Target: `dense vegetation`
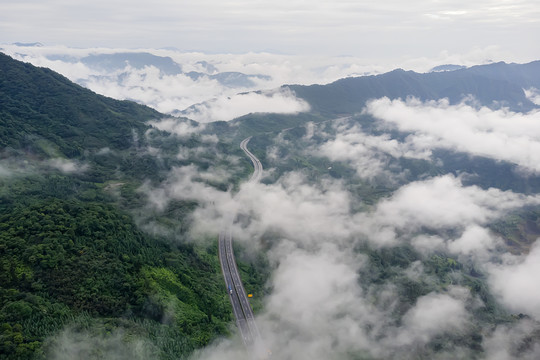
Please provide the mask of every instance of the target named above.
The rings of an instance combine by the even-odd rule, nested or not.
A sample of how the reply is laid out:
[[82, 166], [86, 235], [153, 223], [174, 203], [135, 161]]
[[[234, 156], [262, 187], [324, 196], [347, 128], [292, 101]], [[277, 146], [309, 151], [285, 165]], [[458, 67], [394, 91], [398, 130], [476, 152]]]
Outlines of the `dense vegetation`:
[[53, 71], [14, 61], [6, 55], [0, 53], [0, 97], [2, 105], [0, 109], [0, 147], [21, 148], [31, 149], [34, 153], [47, 152], [38, 140], [44, 139], [63, 155], [69, 157], [79, 157], [86, 151], [107, 147], [111, 149], [126, 149], [131, 146], [133, 136], [140, 136], [149, 127], [143, 122], [163, 116], [149, 108], [125, 101], [118, 101], [98, 95], [71, 82]]
[[[251, 114], [228, 123], [219, 122], [208, 125], [206, 129], [182, 136], [166, 133], [151, 127], [147, 122], [164, 116], [136, 103], [108, 99], [78, 86], [52, 71], [17, 62], [0, 53], [0, 359], [40, 359], [53, 356], [60, 349], [71, 351], [80, 343], [94, 341], [90, 347], [72, 355], [103, 359], [112, 346], [123, 350], [123, 357], [173, 359], [184, 358], [217, 337], [232, 332], [232, 315], [219, 265], [215, 238], [191, 240], [189, 232], [191, 214], [198, 204], [190, 200], [169, 200], [160, 211], [148, 206], [148, 197], [140, 188], [158, 186], [168, 181], [172, 169], [189, 165], [202, 172], [226, 168], [230, 178], [194, 179], [224, 191], [248, 177], [252, 166], [238, 147], [239, 140], [252, 135], [250, 148], [266, 168], [273, 168], [262, 181], [271, 184], [290, 171], [302, 172], [309, 183], [331, 178], [338, 179], [354, 198], [353, 211], [364, 211], [405, 183], [442, 174], [476, 173], [463, 183], [529, 194], [540, 191], [539, 177], [522, 177], [511, 164], [452, 151], [436, 150], [433, 155], [441, 162], [387, 157], [388, 172], [404, 174], [396, 181], [360, 179], [347, 161], [336, 161], [304, 151], [311, 146], [319, 146], [337, 132], [328, 119], [360, 111], [369, 98], [384, 96], [432, 99], [447, 96], [454, 103], [471, 91], [485, 105], [504, 99], [511, 108], [523, 111], [535, 106], [523, 97], [522, 87], [540, 86], [538, 78], [527, 75], [538, 63], [522, 66], [501, 64], [437, 74], [418, 74], [399, 70], [379, 76], [341, 80], [328, 86], [292, 87], [298, 95], [311, 103], [312, 113], [293, 115]], [[398, 320], [420, 297], [453, 284], [465, 287], [486, 306], [474, 309], [474, 318], [484, 325], [514, 322], [516, 316], [503, 311], [488, 290], [485, 277], [473, 264], [460, 262], [457, 257], [437, 252], [425, 258], [408, 245], [376, 249], [363, 245], [356, 248], [370, 265], [358, 273], [369, 287], [391, 283], [397, 290], [400, 302], [393, 315]], [[535, 208], [519, 210], [489, 226], [491, 230], [504, 238], [512, 251], [525, 252], [540, 233], [540, 210]], [[261, 310], [268, 265], [261, 253], [254, 263], [237, 247], [240, 268], [247, 291], [255, 293], [254, 310]], [[481, 351], [482, 338], [479, 325], [466, 331], [432, 341], [421, 357], [453, 344], [461, 344], [473, 351]], [[370, 135], [382, 135], [373, 118], [358, 114], [350, 119]], [[428, 277], [414, 280], [403, 274], [418, 263]], [[264, 246], [271, 247], [274, 234], [265, 233]], [[318, 130], [306, 138], [308, 122]], [[394, 133], [393, 138], [404, 138], [407, 134]], [[135, 352], [142, 341], [144, 353]], [[205, 136], [214, 139], [205, 144]], [[160, 231], [145, 231], [154, 227]]]
[[[250, 150], [260, 158], [266, 168], [275, 169], [261, 180], [267, 184], [276, 181], [284, 174], [291, 171], [301, 172], [310, 183], [317, 183], [329, 178], [338, 179], [351, 195], [353, 211], [368, 211], [382, 199], [390, 197], [396, 189], [411, 182], [446, 174], [458, 176], [462, 173], [475, 175], [463, 178], [463, 185], [468, 186], [473, 185], [485, 189], [494, 188], [524, 194], [537, 194], [540, 190], [540, 177], [532, 175], [523, 176], [513, 164], [451, 150], [437, 149], [433, 156], [443, 161], [395, 158], [388, 156], [384, 159], [387, 173], [395, 175], [394, 181], [388, 181], [387, 176], [369, 179], [359, 177], [349, 161], [331, 161], [314, 151], [336, 135], [336, 128], [328, 121], [313, 125], [295, 127], [271, 136], [267, 135], [255, 136], [250, 140]], [[384, 320], [397, 322], [413, 307], [420, 297], [433, 293], [443, 293], [453, 286], [459, 286], [468, 290], [473, 298], [480, 299], [483, 306], [469, 308], [474, 319], [470, 328], [435, 337], [425, 346], [419, 346], [404, 354], [397, 354], [396, 358], [431, 359], [435, 354], [457, 348], [467, 348], [469, 355], [456, 355], [456, 358], [484, 358], [486, 329], [516, 323], [528, 315], [511, 312], [497, 301], [489, 287], [488, 274], [472, 260], [442, 251], [423, 254], [405, 242], [405, 244], [389, 247], [374, 248], [370, 245], [361, 243], [354, 250], [365, 257], [369, 265], [359, 271], [359, 282], [370, 299], [377, 303], [377, 289], [393, 288], [399, 296], [390, 301], [391, 314]], [[505, 251], [515, 254], [526, 254], [540, 235], [540, 207], [530, 206], [510, 213], [487, 226], [495, 234], [505, 241]], [[349, 120], [351, 124], [360, 125], [366, 134], [378, 136], [384, 134], [378, 129], [375, 118], [365, 115], [356, 115]], [[525, 336], [514, 350], [516, 358], [523, 356], [540, 341], [537, 330], [533, 334]], [[445, 236], [444, 231], [452, 232], [456, 229], [438, 230], [422, 228], [418, 233]], [[375, 359], [367, 353], [349, 354], [350, 358]], [[411, 276], [410, 270], [417, 268], [422, 269], [419, 277]], [[408, 135], [395, 132], [390, 136], [400, 139]], [[536, 321], [536, 329], [540, 328]]]
[[[152, 221], [170, 222], [177, 233], [154, 236], [142, 231], [134, 215], [146, 203], [145, 195], [137, 190], [144, 182], [158, 183], [172, 167], [196, 162], [196, 166], [204, 168], [214, 161], [211, 155], [200, 154], [197, 158], [176, 159], [180, 147], [190, 149], [202, 146], [199, 134], [182, 138], [151, 129], [147, 122], [164, 116], [151, 109], [134, 103], [105, 98], [70, 82], [54, 72], [18, 62], [0, 53], [0, 359], [24, 359], [49, 357], [60, 347], [75, 348], [63, 343], [65, 334], [79, 334], [79, 341], [104, 338], [106, 334], [122, 334], [120, 344], [145, 341], [153, 356], [163, 359], [183, 358], [218, 336], [228, 334], [232, 316], [221, 273], [214, 239], [197, 244], [177, 241], [185, 236], [194, 202], [177, 201], [170, 204], [163, 213], [151, 213]], [[252, 291], [262, 287], [264, 280], [259, 272], [245, 264], [241, 264]], [[147, 148], [159, 147], [162, 157], [151, 156]], [[96, 344], [93, 356], [100, 357], [100, 348]]]

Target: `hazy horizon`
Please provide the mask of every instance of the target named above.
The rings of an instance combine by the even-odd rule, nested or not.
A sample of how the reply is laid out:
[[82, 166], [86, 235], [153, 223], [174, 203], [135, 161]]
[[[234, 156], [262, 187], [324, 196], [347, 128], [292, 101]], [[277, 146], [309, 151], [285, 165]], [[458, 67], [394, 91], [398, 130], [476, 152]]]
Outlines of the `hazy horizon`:
[[232, 53], [267, 52], [279, 54], [323, 56], [352, 56], [381, 61], [437, 56], [443, 53], [460, 54], [491, 49], [512, 61], [527, 61], [537, 57], [539, 47], [533, 34], [540, 32], [539, 10], [533, 0], [511, 2], [500, 0], [487, 0], [472, 3], [464, 1], [415, 1], [405, 3], [393, 0], [371, 2], [318, 0], [309, 2], [301, 1], [226, 1], [205, 0], [194, 3], [160, 0], [151, 4], [140, 1], [132, 1], [128, 3], [99, 1], [90, 3], [75, 1], [68, 4], [56, 0], [42, 1], [30, 0], [23, 2], [9, 0], [0, 3], [0, 43], [20, 42], [24, 43], [39, 42], [50, 45], [64, 45], [72, 47], [176, 48], [183, 52], [194, 51], [209, 53]]

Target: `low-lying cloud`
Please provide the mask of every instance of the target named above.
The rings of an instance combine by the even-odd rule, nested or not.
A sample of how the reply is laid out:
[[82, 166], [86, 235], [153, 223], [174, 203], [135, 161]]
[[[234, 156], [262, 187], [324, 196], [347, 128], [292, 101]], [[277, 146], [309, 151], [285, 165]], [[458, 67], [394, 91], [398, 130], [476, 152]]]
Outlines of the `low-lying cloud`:
[[[210, 103], [199, 105], [200, 111], [193, 114], [200, 119], [211, 119], [222, 120], [252, 112], [268, 112], [273, 105], [287, 113], [305, 110], [305, 105], [277, 98], [272, 100], [260, 98], [256, 100], [245, 97], [235, 97], [240, 93], [252, 91], [264, 91], [276, 89], [285, 84], [326, 84], [345, 77], [369, 75], [383, 73], [398, 67], [426, 72], [437, 65], [450, 63], [469, 66], [484, 63], [500, 56], [494, 48], [479, 49], [467, 54], [450, 54], [444, 51], [434, 58], [401, 59], [400, 63], [382, 63], [368, 59], [347, 56], [335, 57], [322, 57], [283, 55], [266, 53], [224, 54], [209, 54], [159, 49], [142, 49], [72, 48], [61, 46], [22, 47], [15, 45], [3, 44], [1, 50], [17, 59], [39, 66], [47, 67], [100, 94], [123, 100], [128, 99], [150, 106], [163, 113], [175, 113], [186, 110], [195, 105], [214, 101], [217, 108], [212, 111]], [[170, 59], [169, 63], [176, 62], [178, 73], [163, 71], [159, 68], [160, 63], [144, 65], [127, 63], [107, 70], [106, 62], [100, 65], [95, 59], [102, 55], [133, 54], [146, 54], [144, 62], [153, 56]], [[231, 110], [243, 99], [251, 103], [243, 112]], [[246, 81], [227, 81], [229, 74], [233, 79], [238, 76]], [[84, 61], [88, 56], [94, 56], [94, 62]], [[253, 108], [260, 103], [261, 109]]]
[[509, 210], [527, 205], [540, 204], [540, 196], [527, 196], [509, 191], [504, 191], [494, 188], [484, 190], [477, 186], [463, 186], [461, 179], [452, 175], [444, 175], [423, 181], [412, 182], [400, 188], [388, 199], [383, 199], [377, 205], [372, 217], [388, 225], [401, 230], [414, 231], [422, 227], [438, 229], [450, 229], [463, 227], [474, 224], [485, 224], [501, 216]]
[[158, 120], [153, 120], [148, 123], [158, 130], [165, 131], [182, 137], [189, 136], [195, 133], [198, 133], [205, 129], [203, 125], [195, 124], [191, 122], [184, 119], [178, 118], [168, 118], [164, 119]]
[[246, 114], [253, 113], [269, 113], [292, 114], [309, 111], [310, 107], [306, 102], [296, 97], [293, 92], [287, 88], [283, 88], [278, 91], [272, 92], [255, 93], [253, 92], [240, 94], [219, 98], [200, 104], [194, 105], [183, 112], [184, 116], [203, 123], [215, 121], [228, 121]]
[[[397, 246], [410, 246], [419, 253], [419, 259], [405, 268], [387, 268], [412, 281], [437, 282], [435, 275], [426, 273], [421, 261], [435, 254], [444, 254], [471, 262], [487, 275], [491, 292], [512, 312], [521, 312], [539, 321], [540, 290], [533, 277], [540, 269], [540, 245], [533, 246], [529, 254], [518, 256], [504, 254], [504, 241], [488, 229], [491, 223], [522, 207], [540, 205], [539, 196], [464, 185], [461, 177], [447, 174], [418, 179], [406, 184], [396, 182], [394, 191], [374, 204], [359, 206], [363, 200], [354, 194], [346, 181], [323, 176], [315, 182], [299, 172], [287, 172], [272, 184], [244, 183], [235, 190], [222, 191], [210, 184], [228, 184], [238, 159], [215, 153], [216, 136], [201, 137], [204, 144], [196, 148], [180, 148], [177, 158], [183, 160], [210, 154], [216, 163], [203, 171], [194, 165], [175, 167], [161, 184], [145, 183], [138, 191], [147, 196], [147, 206], [140, 213], [163, 212], [174, 199], [196, 201], [198, 205], [191, 215], [191, 238], [214, 236], [221, 230], [232, 229], [235, 239], [249, 249], [262, 247], [259, 241], [263, 236], [272, 272], [267, 286], [273, 291], [264, 299], [264, 308], [256, 317], [266, 345], [278, 359], [318, 359], [364, 357], [395, 359], [474, 357], [470, 349], [458, 341], [450, 342], [436, 351], [429, 347], [434, 339], [456, 335], [470, 337], [468, 331], [483, 335], [482, 344], [487, 358], [534, 358], [539, 352], [537, 346], [519, 351], [519, 346], [539, 328], [531, 319], [494, 327], [475, 323], [475, 312], [486, 304], [472, 294], [473, 288], [446, 283], [423, 293], [409, 303], [402, 301], [398, 282], [389, 276], [374, 283], [366, 276], [374, 267], [368, 254], [359, 250], [381, 251]], [[536, 174], [539, 170], [539, 113], [522, 114], [476, 107], [465, 104], [451, 105], [446, 101], [391, 100], [384, 98], [368, 102], [366, 113], [408, 134], [402, 141], [387, 135], [367, 135], [359, 125], [338, 124], [320, 147], [307, 150], [334, 161], [350, 162], [360, 178], [372, 179], [387, 175], [389, 160], [401, 158], [430, 160], [434, 149], [442, 148], [513, 163]], [[231, 95], [211, 78], [201, 78], [197, 82], [183, 75], [162, 76], [156, 68], [124, 69], [123, 84], [73, 65], [71, 69], [119, 97], [136, 98], [168, 111], [193, 105], [190, 115], [200, 121], [225, 120], [250, 112], [275, 111], [294, 112], [305, 111], [307, 105], [286, 91]], [[152, 358], [145, 343], [132, 342], [129, 348], [115, 332], [108, 338], [83, 334], [84, 339], [68, 332], [61, 332], [51, 356], [55, 359], [83, 357], [92, 347], [113, 358], [118, 348], [122, 358]], [[251, 54], [243, 57], [215, 56], [213, 64], [221, 71], [239, 70], [256, 75], [265, 65], [266, 55]], [[220, 340], [193, 355], [198, 359], [236, 359], [247, 356], [240, 341], [235, 338]], [[151, 123], [155, 128], [182, 136], [198, 132], [200, 128], [177, 118]], [[84, 165], [66, 160], [54, 159], [42, 166], [68, 172], [84, 170]], [[199, 54], [191, 54], [190, 62], [182, 63], [184, 70], [203, 71]], [[4, 161], [0, 165], [0, 176], [12, 176], [13, 170]], [[141, 221], [146, 231], [167, 231], [148, 222]], [[275, 62], [268, 65], [276, 74], [285, 67]], [[327, 71], [337, 74], [345, 70], [338, 67]], [[159, 155], [159, 150], [148, 149], [149, 153]], [[316, 131], [312, 125], [306, 139]], [[205, 95], [206, 87], [214, 89]]]
[[64, 173], [70, 174], [71, 173], [79, 173], [83, 172], [88, 169], [88, 164], [80, 163], [79, 161], [62, 158], [51, 158], [46, 163], [52, 168], [59, 170]]
[[411, 134], [406, 137], [406, 144], [412, 147], [415, 151], [424, 152], [439, 148], [468, 153], [475, 156], [481, 156], [513, 163], [531, 172], [540, 173], [540, 111], [534, 111], [526, 114], [513, 112], [506, 109], [493, 110], [485, 107], [477, 108], [465, 103], [450, 105], [447, 100], [432, 101], [422, 102], [416, 99], [400, 100], [391, 100], [387, 98], [381, 98], [367, 103], [365, 112], [394, 126], [399, 130]]
[[524, 90], [526, 97], [532, 102], [537, 105], [540, 105], [540, 92], [538, 89], [534, 88], [530, 88]]
[[490, 282], [494, 292], [508, 308], [515, 312], [528, 314], [540, 322], [540, 310], [538, 306], [540, 302], [540, 285], [538, 281], [537, 275], [540, 271], [540, 241], [537, 240], [527, 255], [521, 256], [516, 256], [508, 255], [502, 264], [493, 264], [489, 266]]
[[144, 360], [157, 359], [156, 350], [149, 341], [141, 337], [125, 334], [120, 330], [116, 330], [111, 333], [104, 334], [94, 333], [68, 327], [47, 342], [46, 346], [47, 352], [47, 358], [53, 360], [67, 360], [78, 359], [82, 360], [101, 359], [136, 360]]
[[[448, 332], [452, 332], [461, 330], [465, 328], [469, 319], [470, 315], [466, 308], [465, 302], [458, 297], [452, 295], [452, 291], [448, 294], [432, 293], [419, 297], [414, 307], [405, 313], [402, 319], [404, 328], [400, 331], [395, 340], [397, 344], [409, 345], [415, 343], [420, 343], [424, 344], [434, 337]], [[462, 292], [466, 300], [469, 295], [468, 290], [461, 288], [452, 288], [453, 292]]]
[[389, 134], [375, 135], [366, 134], [359, 125], [352, 124], [344, 118], [344, 121], [335, 121], [333, 127], [337, 134], [321, 144], [316, 145], [309, 148], [309, 152], [316, 155], [325, 157], [332, 161], [344, 161], [348, 163], [356, 170], [357, 174], [360, 178], [372, 180], [376, 179], [381, 181], [381, 178], [391, 179], [397, 177], [392, 172], [389, 165], [392, 158], [428, 159], [431, 154], [430, 149], [418, 149], [410, 141], [402, 142], [392, 138]]
[[[352, 213], [352, 196], [341, 181], [329, 179], [309, 184], [303, 175], [294, 172], [286, 174], [273, 184], [243, 183], [237, 192], [216, 190], [204, 183], [194, 167], [176, 168], [162, 188], [144, 189], [156, 208], [163, 208], [172, 199], [194, 199], [200, 204], [192, 215], [194, 237], [232, 227], [236, 239], [248, 247], [259, 247], [258, 240], [263, 234], [273, 233], [273, 244], [267, 254], [273, 270], [269, 285], [273, 292], [265, 298], [264, 310], [256, 317], [266, 345], [278, 359], [323, 359], [340, 357], [347, 358], [354, 353], [386, 358], [414, 358], [415, 354], [431, 354], [428, 344], [435, 338], [474, 331], [474, 311], [484, 306], [482, 301], [472, 296], [467, 288], [454, 286], [418, 297], [414, 303], [403, 310], [396, 285], [390, 280], [376, 285], [359, 276], [360, 271], [370, 272], [370, 262], [365, 255], [353, 249], [362, 243], [375, 248], [410, 244], [424, 254], [445, 252], [472, 259], [482, 268], [499, 256], [498, 249], [503, 244], [487, 228], [489, 223], [520, 207], [540, 203], [540, 198], [504, 191], [463, 185], [459, 177], [444, 175], [404, 185], [387, 198], [380, 201], [367, 212]], [[221, 340], [193, 356], [197, 359], [235, 359], [241, 354], [239, 342]], [[490, 274], [493, 281], [506, 283], [514, 272], [526, 271], [508, 266], [494, 267]], [[470, 349], [454, 345], [446, 350], [446, 355], [457, 354], [464, 358], [471, 357]], [[421, 265], [407, 270], [410, 278], [428, 278]], [[534, 295], [528, 307], [510, 298], [507, 302], [534, 314]], [[504, 300], [504, 294], [517, 289], [510, 288], [497, 291]], [[421, 235], [424, 228], [438, 235]]]

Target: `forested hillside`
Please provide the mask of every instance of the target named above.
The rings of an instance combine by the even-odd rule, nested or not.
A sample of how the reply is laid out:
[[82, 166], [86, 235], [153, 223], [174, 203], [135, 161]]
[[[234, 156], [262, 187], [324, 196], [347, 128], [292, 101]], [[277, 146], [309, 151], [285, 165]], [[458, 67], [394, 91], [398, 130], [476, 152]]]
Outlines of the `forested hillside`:
[[[186, 235], [189, 214], [195, 202], [176, 202], [167, 207], [166, 212], [172, 220], [163, 220], [159, 214], [149, 215], [151, 222], [174, 221], [175, 234], [141, 232], [141, 217], [136, 217], [137, 209], [144, 209], [146, 196], [138, 190], [146, 181], [156, 181], [173, 165], [183, 161], [167, 157], [167, 151], [176, 155], [178, 147], [190, 148], [200, 146], [202, 140], [196, 135], [179, 138], [152, 129], [148, 122], [160, 119], [164, 116], [147, 107], [126, 101], [118, 101], [98, 95], [71, 82], [50, 70], [19, 62], [0, 53], [0, 359], [52, 358], [58, 350], [76, 351], [81, 342], [104, 338], [105, 334], [117, 334], [121, 339], [117, 345], [124, 355], [131, 353], [134, 344], [144, 341], [149, 356], [164, 359], [183, 358], [218, 335], [227, 334], [231, 315], [213, 240], [197, 245], [177, 241]], [[71, 355], [76, 357], [101, 358], [110, 354], [104, 339], [100, 344]], [[163, 154], [159, 159], [151, 154], [152, 145], [161, 147]], [[205, 166], [204, 156], [196, 163]]]
[[18, 149], [23, 148], [39, 153], [35, 140], [42, 139], [52, 142], [63, 155], [70, 157], [81, 156], [84, 150], [94, 150], [104, 147], [121, 150], [127, 149], [131, 144], [133, 132], [140, 136], [149, 127], [144, 121], [164, 116], [149, 108], [126, 101], [118, 101], [98, 95], [71, 82], [62, 76], [48, 69], [35, 67], [29, 64], [16, 62], [6, 55], [0, 53], [0, 95], [2, 103], [0, 118], [0, 146]]
[[[253, 113], [227, 122], [200, 124], [185, 118], [167, 117], [143, 105], [105, 98], [72, 83], [54, 72], [0, 56], [0, 359], [237, 359], [250, 356], [235, 332], [234, 321], [217, 254], [217, 232], [229, 227], [234, 236], [240, 269], [263, 338], [275, 358], [406, 359], [462, 358], [536, 359], [540, 348], [540, 326], [535, 277], [540, 251], [540, 167], [539, 111], [523, 89], [539, 88], [539, 62], [522, 65], [500, 63], [447, 72], [424, 74], [398, 70], [382, 75], [343, 79], [329, 85], [289, 86], [311, 106], [311, 112], [292, 114]], [[245, 182], [253, 168], [238, 144], [249, 136], [249, 149], [262, 163], [264, 170], [260, 183]]]

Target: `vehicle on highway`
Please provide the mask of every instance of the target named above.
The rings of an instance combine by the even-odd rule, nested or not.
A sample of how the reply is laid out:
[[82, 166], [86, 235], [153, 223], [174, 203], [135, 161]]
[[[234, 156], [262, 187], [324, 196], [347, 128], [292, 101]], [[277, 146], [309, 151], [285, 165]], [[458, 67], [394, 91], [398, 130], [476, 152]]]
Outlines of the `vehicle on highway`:
[[229, 294], [232, 295], [232, 289], [230, 285], [228, 286]]

